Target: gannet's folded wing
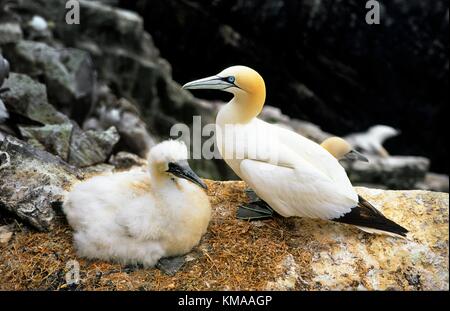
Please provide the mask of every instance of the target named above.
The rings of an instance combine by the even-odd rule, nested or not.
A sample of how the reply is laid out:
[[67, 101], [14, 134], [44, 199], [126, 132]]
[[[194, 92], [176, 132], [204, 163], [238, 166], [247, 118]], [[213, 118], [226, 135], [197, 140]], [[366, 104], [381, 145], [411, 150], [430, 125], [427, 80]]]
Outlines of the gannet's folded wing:
[[335, 158], [318, 144], [292, 131], [275, 125], [270, 125], [277, 132], [278, 142], [297, 154], [297, 156], [310, 164], [317, 170], [321, 172], [330, 178], [343, 189], [346, 189], [347, 195], [354, 200], [357, 201], [357, 195], [352, 186], [344, 169]]
[[257, 194], [261, 198], [280, 214], [285, 217], [294, 216], [327, 219], [333, 219], [338, 218], [349, 212], [358, 202], [347, 196], [345, 190], [343, 193], [338, 184], [321, 172], [317, 170], [309, 163], [300, 159], [295, 164], [295, 168], [280, 166], [259, 160], [245, 159], [240, 163], [241, 176]]

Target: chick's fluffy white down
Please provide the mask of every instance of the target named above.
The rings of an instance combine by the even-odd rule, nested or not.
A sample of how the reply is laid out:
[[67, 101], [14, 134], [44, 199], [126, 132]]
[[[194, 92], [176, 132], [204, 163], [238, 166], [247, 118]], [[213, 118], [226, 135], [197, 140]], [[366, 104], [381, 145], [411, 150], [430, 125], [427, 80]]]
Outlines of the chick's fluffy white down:
[[96, 177], [76, 185], [66, 199], [63, 208], [68, 220], [74, 231], [74, 241], [78, 254], [83, 257], [117, 261], [122, 263], [131, 264], [141, 263], [145, 266], [153, 266], [162, 257], [181, 255], [188, 252], [195, 246], [206, 231], [210, 218], [211, 211], [207, 196], [199, 187], [183, 179], [174, 180], [169, 178], [161, 185], [155, 186], [152, 182], [150, 174], [138, 170]]

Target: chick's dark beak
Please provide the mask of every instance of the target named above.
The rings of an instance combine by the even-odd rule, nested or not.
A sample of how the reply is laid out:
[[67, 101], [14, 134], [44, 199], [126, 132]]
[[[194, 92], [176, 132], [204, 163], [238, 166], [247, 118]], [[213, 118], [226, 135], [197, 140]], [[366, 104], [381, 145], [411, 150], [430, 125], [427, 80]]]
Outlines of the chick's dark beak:
[[168, 172], [180, 178], [182, 178], [190, 181], [196, 184], [204, 189], [208, 189], [206, 185], [198, 175], [196, 175], [190, 167], [187, 161], [179, 161], [177, 162], [171, 162], [168, 164], [168, 168], [167, 172]]

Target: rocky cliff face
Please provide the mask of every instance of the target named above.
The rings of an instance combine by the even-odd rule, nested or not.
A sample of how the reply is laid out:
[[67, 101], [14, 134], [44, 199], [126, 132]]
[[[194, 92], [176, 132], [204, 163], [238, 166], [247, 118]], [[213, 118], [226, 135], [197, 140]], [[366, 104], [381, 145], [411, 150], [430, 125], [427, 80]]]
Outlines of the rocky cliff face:
[[62, 204], [66, 191], [77, 179], [81, 177], [81, 173], [76, 168], [69, 165], [64, 162], [59, 158], [49, 153], [34, 148], [12, 137], [7, 137], [0, 145], [0, 208], [4, 208], [21, 219], [30, 224], [39, 230], [50, 230], [55, 220], [55, 212], [58, 206]]
[[[65, 12], [65, 0], [54, 0], [39, 2], [33, 2], [16, 0], [10, 3], [0, 15], [1, 51], [10, 62], [12, 71], [22, 74], [42, 83], [45, 89], [39, 93], [46, 93], [45, 102], [51, 105], [71, 119], [73, 127], [58, 127], [59, 131], [80, 133], [79, 127], [89, 130], [105, 131], [114, 125], [120, 136], [114, 151], [128, 150], [144, 157], [154, 142], [169, 136], [170, 129], [175, 123], [192, 124], [192, 115], [202, 115], [203, 124], [214, 122], [215, 104], [207, 105], [182, 89], [171, 77], [171, 67], [167, 61], [161, 57], [150, 36], [144, 29], [142, 17], [129, 11], [118, 9], [100, 2], [88, 1], [80, 1], [82, 23], [78, 25], [66, 25], [64, 18]], [[212, 178], [226, 178], [234, 175], [219, 161], [195, 161], [193, 165], [201, 175]], [[26, 140], [35, 139], [37, 135], [29, 130], [13, 131], [6, 129], [6, 133], [12, 133]], [[32, 23], [34, 16], [40, 16], [47, 25], [44, 32], [36, 30]], [[21, 110], [16, 106], [25, 105], [13, 99], [14, 95], [6, 95], [5, 101], [11, 110]], [[28, 109], [37, 115], [37, 105], [31, 103]], [[46, 134], [40, 133], [41, 141], [47, 138]], [[80, 166], [86, 166], [87, 161], [81, 161]], [[39, 94], [39, 106], [43, 96]], [[8, 86], [17, 83], [11, 80]], [[22, 116], [25, 111], [18, 111]], [[107, 147], [106, 154], [111, 153]], [[50, 147], [47, 151], [54, 152]]]
[[[209, 194], [213, 209], [213, 215], [208, 231], [199, 245], [191, 252], [177, 261], [175, 269], [126, 267], [100, 261], [88, 261], [77, 257], [72, 246], [71, 231], [64, 222], [56, 222], [54, 230], [47, 233], [38, 233], [12, 225], [0, 227], [5, 241], [0, 244], [0, 289], [42, 289], [65, 290], [69, 289], [102, 290], [210, 290], [449, 290], [448, 249], [449, 203], [447, 194], [423, 191], [387, 191], [358, 187], [357, 192], [373, 203], [389, 217], [410, 230], [409, 239], [370, 235], [349, 226], [335, 223], [305, 219], [287, 219], [277, 218], [265, 221], [249, 222], [234, 219], [238, 205], [246, 201], [244, 182], [218, 182], [208, 181]], [[64, 277], [74, 264], [69, 260], [78, 260], [80, 267], [80, 281], [68, 286]]]

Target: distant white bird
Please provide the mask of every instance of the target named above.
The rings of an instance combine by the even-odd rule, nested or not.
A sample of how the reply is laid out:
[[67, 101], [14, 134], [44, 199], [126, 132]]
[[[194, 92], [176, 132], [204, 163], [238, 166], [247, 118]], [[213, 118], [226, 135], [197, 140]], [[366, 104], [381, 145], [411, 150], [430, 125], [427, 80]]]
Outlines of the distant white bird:
[[[296, 216], [325, 219], [355, 225], [367, 232], [402, 236], [406, 236], [407, 230], [389, 219], [358, 195], [352, 186], [343, 168], [331, 154], [318, 144], [292, 131], [265, 122], [257, 118], [263, 107], [265, 100], [265, 84], [263, 78], [253, 69], [243, 66], [234, 66], [224, 70], [217, 75], [187, 83], [182, 88], [189, 89], [214, 89], [228, 91], [234, 95], [233, 99], [219, 110], [216, 120], [216, 141], [219, 151], [226, 162], [255, 192], [263, 200], [278, 213], [285, 217]], [[257, 146], [256, 150], [252, 146]]]
[[74, 241], [78, 254], [83, 257], [116, 261], [128, 264], [140, 263], [147, 267], [155, 265], [160, 258], [185, 254], [198, 244], [202, 236], [206, 231], [211, 215], [211, 208], [207, 196], [199, 186], [206, 189], [205, 183], [192, 171], [187, 163], [187, 150], [185, 144], [177, 141], [165, 141], [151, 148], [148, 159], [150, 173], [139, 170], [135, 170], [94, 177], [75, 186], [64, 202], [63, 209], [71, 226], [74, 230]]
[[388, 158], [389, 154], [383, 146], [384, 141], [388, 139], [396, 136], [400, 134], [400, 131], [389, 126], [383, 125], [376, 125], [369, 128], [367, 132], [350, 134], [344, 138], [356, 149], [366, 154], [376, 155]]
[[48, 28], [48, 24], [46, 20], [42, 17], [38, 15], [34, 15], [30, 21], [29, 21], [28, 25], [34, 29], [35, 31], [42, 32], [47, 30]]

